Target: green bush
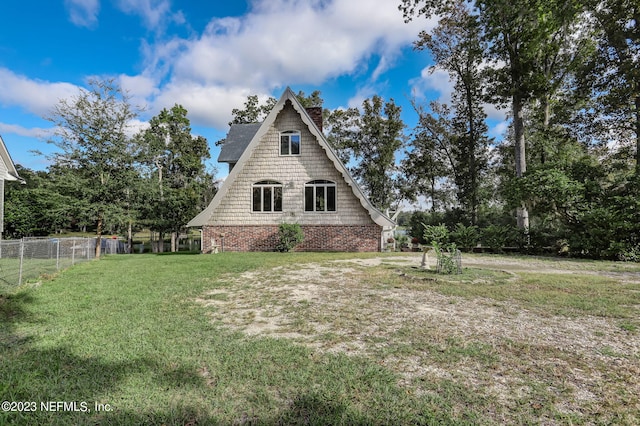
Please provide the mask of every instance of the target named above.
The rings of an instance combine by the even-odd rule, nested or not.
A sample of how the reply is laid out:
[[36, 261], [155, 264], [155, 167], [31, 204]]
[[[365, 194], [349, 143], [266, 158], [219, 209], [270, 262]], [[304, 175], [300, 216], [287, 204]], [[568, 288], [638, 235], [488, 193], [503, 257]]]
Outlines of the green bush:
[[299, 224], [291, 224], [283, 223], [279, 225], [278, 234], [279, 242], [276, 249], [281, 252], [288, 252], [294, 249], [298, 245], [303, 242], [304, 238], [304, 234]]
[[511, 226], [490, 225], [482, 230], [482, 240], [484, 245], [497, 252], [501, 252], [513, 239], [513, 231]]
[[397, 244], [396, 249], [400, 249], [405, 246], [408, 246], [409, 242], [409, 238], [406, 234], [402, 233], [396, 232], [394, 236]]
[[449, 275], [462, 273], [460, 263], [459, 251], [457, 249], [454, 243], [442, 246], [438, 243], [434, 241], [433, 246], [437, 261], [437, 272], [440, 273]]
[[473, 249], [477, 244], [480, 238], [478, 227], [474, 225], [466, 226], [461, 223], [456, 224], [455, 230], [451, 233], [451, 237], [454, 243], [464, 251], [469, 251]]
[[449, 232], [444, 224], [436, 225], [428, 225], [424, 224], [424, 232], [423, 237], [427, 244], [435, 245], [434, 243], [441, 245], [447, 243], [449, 239]]

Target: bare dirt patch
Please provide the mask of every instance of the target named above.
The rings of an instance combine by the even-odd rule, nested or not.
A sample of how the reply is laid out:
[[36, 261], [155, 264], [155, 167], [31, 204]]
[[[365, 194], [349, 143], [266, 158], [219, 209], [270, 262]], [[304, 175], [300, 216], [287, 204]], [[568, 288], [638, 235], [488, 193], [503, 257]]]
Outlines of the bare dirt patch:
[[[202, 296], [198, 301], [208, 307], [213, 321], [247, 334], [291, 339], [323, 353], [341, 353], [366, 357], [397, 372], [402, 386], [420, 396], [440, 391], [433, 383], [452, 383], [483, 395], [496, 405], [486, 409], [491, 421], [515, 422], [524, 413], [549, 424], [570, 422], [587, 423], [594, 419], [632, 424], [640, 418], [640, 340], [638, 333], [623, 329], [616, 319], [607, 317], [543, 315], [511, 301], [500, 301], [485, 297], [470, 298], [444, 295], [426, 285], [407, 283], [398, 277], [403, 269], [420, 266], [421, 256], [416, 255], [294, 265], [221, 278], [226, 285]], [[605, 274], [625, 282], [640, 282], [640, 274], [632, 270], [599, 272], [575, 263], [472, 256], [464, 265], [510, 271], [516, 276], [520, 272], [567, 274]], [[614, 419], [607, 417], [607, 406], [617, 413]]]

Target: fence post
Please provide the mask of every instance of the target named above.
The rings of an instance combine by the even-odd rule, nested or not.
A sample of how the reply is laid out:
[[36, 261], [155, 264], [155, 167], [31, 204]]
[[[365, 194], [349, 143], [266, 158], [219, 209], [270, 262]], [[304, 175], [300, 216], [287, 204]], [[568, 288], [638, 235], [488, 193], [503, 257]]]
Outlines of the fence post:
[[19, 274], [18, 285], [22, 284], [23, 267], [24, 251], [24, 238], [21, 238], [20, 243], [20, 248], [19, 253], [20, 258], [19, 267]]
[[57, 248], [56, 249], [56, 268], [58, 272], [60, 269], [60, 238], [56, 239]]

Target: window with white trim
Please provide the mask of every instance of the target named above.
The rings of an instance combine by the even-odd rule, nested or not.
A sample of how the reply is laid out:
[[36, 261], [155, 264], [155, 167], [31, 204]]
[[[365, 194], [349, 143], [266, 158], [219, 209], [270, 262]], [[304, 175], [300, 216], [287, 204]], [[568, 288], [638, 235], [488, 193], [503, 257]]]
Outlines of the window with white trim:
[[267, 180], [257, 182], [252, 185], [252, 212], [282, 212], [283, 186], [281, 182]]
[[336, 212], [336, 183], [328, 180], [313, 180], [305, 184], [305, 211], [310, 212]]
[[301, 139], [299, 131], [285, 131], [280, 133], [280, 155], [300, 155]]

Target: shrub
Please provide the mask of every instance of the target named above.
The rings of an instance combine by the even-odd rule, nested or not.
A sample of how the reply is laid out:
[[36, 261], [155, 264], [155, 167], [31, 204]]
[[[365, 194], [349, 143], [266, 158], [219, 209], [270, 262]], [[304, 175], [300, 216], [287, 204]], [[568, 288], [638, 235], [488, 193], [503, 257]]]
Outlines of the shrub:
[[449, 232], [445, 225], [442, 224], [438, 225], [428, 225], [424, 224], [424, 232], [423, 236], [425, 241], [429, 244], [435, 245], [436, 244], [442, 245], [448, 242], [449, 236]]
[[277, 246], [277, 250], [281, 252], [288, 252], [294, 249], [298, 245], [303, 242], [304, 238], [304, 234], [299, 224], [291, 224], [283, 223], [279, 225], [278, 234], [279, 238], [279, 242]]
[[465, 251], [469, 251], [473, 249], [477, 244], [480, 238], [479, 234], [478, 227], [474, 225], [470, 226], [466, 226], [462, 223], [458, 223], [455, 228], [455, 230], [451, 233], [451, 237], [458, 247]]
[[548, 224], [540, 224], [542, 225], [530, 226], [528, 233], [528, 240], [525, 248], [525, 252], [531, 254], [539, 254], [547, 252], [552, 249], [555, 254], [563, 255], [567, 255], [569, 250], [569, 243], [562, 231]]
[[442, 246], [434, 241], [433, 247], [437, 260], [437, 272], [444, 274], [461, 274], [460, 253], [457, 249], [455, 244], [449, 244]]
[[507, 226], [494, 225], [490, 225], [482, 230], [482, 240], [484, 245], [492, 249], [490, 250], [501, 252], [502, 250], [512, 238], [513, 235], [512, 228]]
[[427, 213], [416, 211], [411, 216], [409, 220], [409, 224], [408, 231], [409, 235], [414, 239], [416, 239], [416, 243], [426, 243], [423, 239], [424, 231], [424, 224], [428, 219]]
[[409, 245], [409, 238], [406, 234], [397, 232], [395, 234], [395, 239], [397, 243], [397, 248], [401, 248]]

